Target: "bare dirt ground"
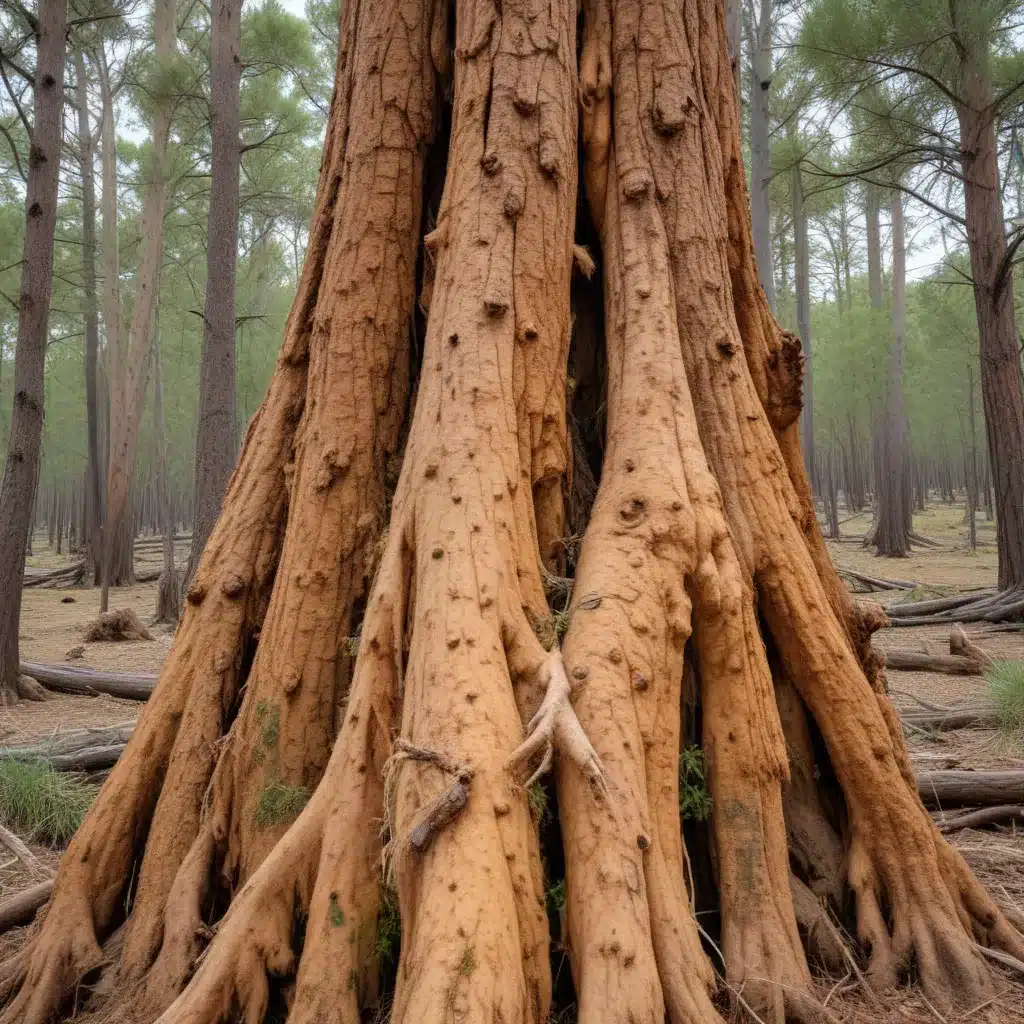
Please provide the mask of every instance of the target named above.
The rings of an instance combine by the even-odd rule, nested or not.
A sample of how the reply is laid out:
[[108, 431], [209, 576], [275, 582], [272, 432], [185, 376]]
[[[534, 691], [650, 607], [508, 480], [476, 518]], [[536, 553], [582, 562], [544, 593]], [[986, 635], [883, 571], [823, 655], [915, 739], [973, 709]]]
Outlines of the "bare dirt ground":
[[[861, 542], [870, 525], [870, 513], [844, 518], [841, 540], [827, 542], [835, 565], [877, 577], [914, 581], [922, 585], [912, 593], [915, 600], [964, 589], [995, 586], [997, 567], [993, 525], [977, 517], [978, 549], [968, 551], [963, 507], [938, 504], [915, 516], [915, 531], [939, 543], [937, 547], [916, 547], [907, 559], [878, 559]], [[98, 590], [77, 587], [68, 589], [30, 589], [24, 590], [21, 632], [22, 660], [63, 663], [71, 649], [84, 646], [84, 654], [68, 664], [120, 671], [157, 672], [171, 644], [172, 631], [154, 626], [154, 641], [83, 644], [82, 631], [98, 615]], [[823, 978], [820, 990], [828, 1018], [852, 1024], [975, 1021], [1003, 1024], [1024, 1019], [1024, 976], [997, 965], [994, 998], [988, 1003], [948, 1017], [932, 1006], [917, 989], [903, 988], [880, 999], [869, 995], [852, 969], [843, 982]], [[137, 716], [140, 704], [108, 697], [54, 696], [44, 704], [27, 704], [0, 710], [0, 745], [23, 744], [66, 729], [122, 723]], [[1024, 830], [999, 827], [983, 831], [963, 830], [950, 836], [999, 904], [1024, 923]], [[994, 730], [969, 729], [907, 738], [915, 768], [1024, 768], [1024, 745], [1020, 737], [1006, 736]], [[889, 675], [890, 694], [899, 708], [921, 708], [921, 702], [944, 707], [985, 701], [985, 678], [947, 676], [935, 673], [891, 671]], [[948, 652], [949, 628], [928, 626], [885, 630], [876, 635], [876, 646], [883, 651], [901, 648]], [[967, 634], [997, 659], [1024, 659], [1024, 632], [991, 634], [968, 625]], [[155, 607], [156, 583], [116, 589], [112, 594], [111, 608], [131, 607], [148, 623]], [[19, 863], [0, 851], [0, 900], [33, 882]], [[30, 564], [44, 569], [63, 563], [40, 540]], [[856, 597], [885, 604], [907, 599], [907, 592], [895, 590]], [[0, 955], [17, 945], [21, 935], [13, 930], [0, 942]], [[36, 846], [32, 847], [50, 868], [56, 865], [57, 853]], [[157, 565], [159, 551], [146, 550], [141, 556]]]

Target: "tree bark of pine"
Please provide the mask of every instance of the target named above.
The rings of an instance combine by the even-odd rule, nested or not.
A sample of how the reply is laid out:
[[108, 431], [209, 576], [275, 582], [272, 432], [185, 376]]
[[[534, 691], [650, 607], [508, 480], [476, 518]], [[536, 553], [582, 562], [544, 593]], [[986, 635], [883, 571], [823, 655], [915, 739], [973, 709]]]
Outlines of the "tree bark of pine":
[[102, 585], [107, 548], [114, 545], [114, 536], [107, 533], [106, 504], [110, 441], [111, 401], [115, 393], [115, 376], [123, 358], [123, 329], [120, 290], [120, 252], [119, 248], [116, 132], [113, 87], [105, 48], [101, 46], [96, 53], [96, 66], [101, 102], [100, 146], [101, 162], [101, 241], [103, 286], [102, 305], [105, 345], [103, 352], [103, 395], [100, 403], [99, 442], [100, 496], [99, 505], [102, 515], [98, 532], [99, 546], [93, 582]]
[[164, 414], [159, 322], [157, 318], [153, 332], [153, 356], [154, 376], [153, 399], [153, 426], [155, 437], [156, 459], [156, 493], [159, 528], [162, 535], [162, 570], [159, 578], [155, 614], [155, 621], [177, 624], [180, 616], [182, 583], [175, 565], [174, 554], [174, 527], [169, 489], [166, 422]]
[[38, 484], [44, 412], [44, 370], [48, 330], [63, 121], [63, 82], [67, 12], [66, 0], [40, 0], [36, 36], [37, 54], [34, 89], [34, 119], [29, 138], [28, 179], [26, 189], [26, 220], [20, 290], [20, 305], [14, 367], [12, 417], [0, 497], [0, 700], [6, 703], [30, 694], [20, 681], [18, 633], [25, 552], [30, 540], [33, 523], [34, 499]]
[[[566, 915], [579, 1021], [714, 1024], [713, 979], [687, 892], [678, 792], [683, 668], [698, 678], [715, 852], [726, 978], [764, 1021], [816, 1013], [800, 931], [823, 897], [837, 913], [853, 903], [873, 985], [891, 987], [912, 959], [933, 1003], [978, 1005], [992, 990], [974, 939], [1022, 956], [1024, 944], [925, 813], [871, 637], [885, 617], [852, 603], [830, 564], [814, 514], [799, 443], [801, 346], [774, 322], [757, 278], [722, 5], [714, 0], [587, 0], [579, 87], [587, 206], [601, 243], [607, 358], [607, 426], [602, 471], [573, 586], [563, 653], [543, 587], [566, 588], [551, 572], [569, 466], [566, 398], [572, 264], [593, 265], [572, 241], [577, 218], [576, 3], [383, 1], [347, 5], [308, 259], [269, 394], [253, 424], [163, 672], [122, 756], [64, 858], [48, 912], [0, 976], [4, 1024], [41, 1024], [107, 955], [113, 984], [91, 991], [89, 1008], [166, 1024], [263, 1023], [272, 998], [286, 1003], [289, 1024], [354, 1020], [388, 994], [394, 1024], [466, 1020], [547, 1021], [552, 989], [540, 843], [525, 786], [557, 762], [557, 802], [566, 873]], [[382, 993], [378, 943], [382, 863], [397, 888], [402, 937], [393, 993]], [[427, 225], [419, 300], [428, 322], [410, 419], [404, 425], [420, 223]], [[420, 208], [443, 148], [449, 150], [441, 206]], [[428, 148], [444, 95], [451, 96], [450, 139]], [[388, 515], [388, 466], [405, 441]], [[285, 793], [287, 811], [270, 815], [267, 796]]]
[[751, 216], [755, 251], [761, 280], [770, 309], [775, 312], [775, 291], [769, 205], [769, 188], [771, 177], [771, 145], [769, 111], [770, 87], [773, 74], [773, 34], [774, 0], [760, 0], [758, 23], [752, 27], [751, 49], [750, 108], [751, 183], [750, 194]]
[[80, 48], [75, 53], [76, 99], [78, 107], [78, 141], [83, 193], [82, 210], [82, 237], [83, 287], [85, 302], [84, 331], [84, 368], [86, 403], [87, 445], [85, 530], [83, 538], [85, 549], [86, 572], [95, 574], [95, 567], [102, 563], [102, 509], [101, 468], [99, 446], [98, 361], [99, 345], [98, 302], [96, 276], [96, 211], [93, 139], [89, 116], [89, 95], [84, 54]]
[[797, 328], [802, 347], [804, 368], [803, 379], [802, 442], [807, 476], [814, 486], [815, 452], [813, 410], [813, 390], [810, 282], [810, 259], [801, 167], [798, 161], [791, 170], [791, 191], [794, 227], [795, 281]]
[[[130, 558], [118, 557], [131, 549], [131, 513], [128, 500], [134, 471], [139, 425], [152, 355], [152, 333], [157, 291], [163, 256], [164, 212], [166, 194], [165, 165], [173, 97], [157, 93], [153, 97], [153, 119], [150, 156], [143, 170], [144, 185], [140, 223], [140, 254], [134, 292], [134, 303], [127, 337], [114, 353], [108, 349], [107, 367], [110, 384], [110, 420], [105, 509], [104, 542], [100, 605], [101, 614], [109, 608], [109, 589], [113, 578], [132, 578]], [[175, 0], [156, 0], [154, 11], [154, 41], [157, 66], [165, 69], [173, 58], [177, 33]], [[121, 313], [109, 309], [111, 317]]]
[[994, 93], [986, 56], [970, 46], [961, 66], [963, 102], [958, 108], [966, 226], [979, 334], [981, 365], [981, 387], [989, 455], [995, 496], [996, 539], [999, 558], [998, 586], [1002, 591], [1024, 592], [1024, 382], [1021, 367], [1021, 341], [1015, 320], [1012, 267], [1004, 232], [994, 116], [991, 111]]
[[237, 257], [239, 185], [241, 146], [239, 135], [240, 56], [242, 0], [218, 0], [214, 8], [211, 53], [211, 192], [207, 237], [207, 268], [202, 359], [200, 369], [199, 413], [195, 457], [195, 510], [191, 551], [185, 578], [185, 588], [191, 583], [204, 548], [216, 522], [236, 460], [235, 423], [236, 327], [235, 274]]
[[902, 192], [893, 189], [891, 200], [892, 233], [892, 335], [890, 344], [884, 427], [881, 433], [880, 472], [876, 487], [878, 495], [874, 535], [877, 555], [887, 557], [904, 557], [910, 552], [909, 523], [909, 482], [907, 478], [906, 423], [903, 388], [905, 321], [905, 237]]
[[880, 211], [876, 185], [865, 185], [865, 210], [869, 297], [872, 308], [879, 309], [884, 305], [881, 246]]

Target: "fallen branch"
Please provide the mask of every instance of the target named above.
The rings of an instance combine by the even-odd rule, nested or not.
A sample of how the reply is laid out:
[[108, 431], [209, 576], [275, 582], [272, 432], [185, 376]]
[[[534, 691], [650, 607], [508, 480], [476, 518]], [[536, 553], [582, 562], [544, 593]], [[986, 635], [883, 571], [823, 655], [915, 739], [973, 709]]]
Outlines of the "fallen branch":
[[105, 693], [126, 699], [145, 701], [151, 695], [158, 676], [151, 674], [108, 673], [96, 670], [27, 662], [21, 662], [19, 671], [50, 689], [65, 692], [93, 695]]
[[965, 806], [985, 806], [1015, 804], [1024, 804], [1024, 771], [992, 771], [938, 770], [919, 773], [917, 777], [918, 792], [926, 806], [934, 808]]
[[982, 808], [943, 819], [938, 822], [939, 832], [947, 833], [966, 828], [977, 828], [995, 824], [1003, 824], [1011, 822], [1024, 822], [1024, 805], [1014, 804]]
[[0, 842], [9, 849], [28, 871], [34, 876], [47, 873], [35, 856], [23, 841], [14, 833], [0, 823]]
[[913, 590], [923, 584], [914, 581], [898, 580], [874, 577], [846, 568], [838, 568], [837, 573], [842, 577], [846, 577], [863, 584], [874, 590]]
[[34, 918], [37, 912], [49, 899], [54, 887], [54, 880], [50, 879], [34, 885], [0, 904], [0, 935], [13, 927], [30, 923]]

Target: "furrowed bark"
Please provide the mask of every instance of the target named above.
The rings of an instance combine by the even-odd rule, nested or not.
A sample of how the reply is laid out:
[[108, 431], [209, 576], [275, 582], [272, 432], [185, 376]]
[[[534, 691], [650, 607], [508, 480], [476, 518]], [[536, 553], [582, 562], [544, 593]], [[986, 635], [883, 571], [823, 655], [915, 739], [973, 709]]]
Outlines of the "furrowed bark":
[[38, 483], [44, 412], [44, 367], [48, 333], [61, 145], [65, 51], [66, 8], [61, 0], [47, 0], [40, 5], [36, 36], [37, 64], [34, 88], [34, 120], [29, 139], [29, 174], [26, 189], [26, 216], [13, 387], [13, 408], [0, 499], [0, 703], [17, 703], [19, 695], [19, 645], [20, 599], [26, 543], [31, 543], [33, 499]]
[[[821, 730], [846, 801], [852, 845], [850, 878], [858, 899], [861, 937], [872, 947], [872, 977], [888, 985], [913, 952], [925, 987], [943, 1001], [972, 999], [987, 988], [987, 974], [972, 949], [965, 902], [971, 901], [970, 913], [1014, 949], [1020, 944], [991, 902], [976, 895], [979, 888], [960, 858], [938, 835], [918, 800], [894, 709], [881, 691], [874, 696], [861, 664], [873, 674], [876, 666], [856, 649], [873, 622], [837, 618], [835, 572], [814, 552], [821, 547], [820, 534], [806, 516], [807, 503], [796, 472], [793, 445], [786, 460], [762, 411], [749, 357], [737, 328], [739, 305], [734, 309], [715, 269], [728, 264], [730, 222], [719, 189], [729, 148], [706, 143], [712, 132], [696, 134], [689, 154], [696, 179], [705, 178], [704, 196], [696, 211], [674, 191], [665, 199], [666, 219], [677, 227], [673, 243], [675, 291], [684, 355], [705, 450], [722, 490], [731, 532], [739, 544], [742, 561], [755, 581], [762, 611], [782, 665]], [[721, 13], [710, 0], [700, 0], [690, 10], [695, 30], [716, 38], [716, 73], [704, 63], [702, 84], [695, 89], [697, 113], [703, 122], [719, 117], [719, 133], [735, 136], [736, 123], [729, 110], [731, 92], [720, 86], [728, 67]], [[890, 935], [878, 908], [882, 899], [890, 905], [894, 928]], [[713, 296], [698, 305], [687, 298], [697, 294]], [[732, 345], [735, 357], [730, 363], [720, 357]]]
[[305, 404], [312, 322], [335, 221], [348, 107], [345, 77], [340, 74], [334, 102], [344, 104], [329, 128], [305, 265], [268, 395], [251, 423], [219, 520], [207, 547], [156, 692], [147, 704], [129, 744], [65, 855], [47, 918], [15, 958], [5, 964], [0, 984], [12, 999], [0, 1021], [43, 1022], [59, 1007], [79, 978], [103, 960], [99, 946], [117, 922], [117, 913], [139, 852], [145, 845], [153, 891], [148, 927], [138, 926], [154, 946], [159, 945], [166, 895], [199, 830], [204, 796], [211, 778], [221, 737], [237, 698], [240, 669], [249, 658], [264, 618], [279, 560], [288, 505], [287, 466], [293, 462], [296, 430]]
[[[432, 131], [434, 97], [427, 18], [400, 20], [393, 4], [375, 11], [347, 9], [352, 49], [340, 52], [332, 135], [321, 185], [324, 225], [332, 230], [309, 314], [309, 383], [293, 462], [282, 469], [289, 502], [288, 525], [274, 587], [238, 714], [219, 754], [203, 816], [191, 833], [167, 830], [163, 843], [149, 842], [124, 950], [120, 977], [139, 980], [156, 960], [145, 984], [145, 997], [155, 1010], [167, 1005], [184, 983], [198, 947], [187, 923], [201, 916], [209, 870], [230, 893], [250, 877], [294, 818], [295, 810], [280, 816], [268, 809], [273, 792], [308, 793], [315, 788], [327, 764], [350, 679], [351, 663], [344, 651], [356, 604], [369, 585], [377, 539], [384, 527], [385, 475], [405, 415], [408, 347], [424, 156]], [[210, 588], [204, 559], [189, 592], [190, 602]], [[171, 915], [170, 893], [179, 906], [183, 889], [194, 901], [188, 914]], [[192, 841], [194, 862], [182, 855]]]
[[[456, 1007], [515, 1020], [545, 1020], [550, 988], [538, 849], [525, 798], [505, 769], [505, 759], [522, 739], [521, 710], [537, 705], [536, 681], [546, 655], [531, 631], [524, 608], [539, 618], [545, 610], [534, 522], [533, 449], [520, 444], [530, 425], [526, 382], [535, 360], [565, 364], [575, 185], [571, 84], [574, 19], [568, 4], [551, 11], [552, 21], [528, 25], [524, 9], [506, 3], [501, 13], [467, 4], [457, 6], [455, 116], [449, 179], [431, 246], [437, 259], [423, 371], [381, 567], [369, 602], [351, 701], [329, 770], [308, 808], [251, 880], [240, 899], [267, 882], [280, 853], [327, 802], [329, 809], [291, 1020], [352, 1019], [369, 994], [363, 935], [372, 930], [376, 907], [376, 841], [352, 846], [349, 837], [381, 810], [381, 751], [387, 742], [392, 702], [402, 702], [402, 743], [386, 774], [393, 797], [385, 812], [402, 910], [402, 957], [392, 1011], [394, 1020], [442, 1020]], [[167, 1016], [166, 1021], [205, 1020], [229, 1007], [223, 980], [233, 971], [222, 932], [195, 980]], [[451, 785], [453, 772], [468, 790], [467, 803], [424, 847], [411, 842], [431, 800]], [[543, 260], [533, 293], [513, 289], [512, 263], [526, 251]], [[239, 997], [248, 1021], [262, 1019], [265, 987]], [[350, 979], [345, 993], [325, 978], [340, 971]], [[372, 725], [378, 738], [368, 746], [361, 738]], [[360, 787], [359, 799], [347, 800], [348, 786]]]
[[[709, 751], [728, 975], [776, 1020], [784, 1019], [787, 989], [795, 1008], [810, 982], [788, 893], [789, 876], [780, 787], [785, 771], [784, 748], [749, 586], [743, 584], [719, 497], [701, 448], [681, 354], [671, 284], [669, 238], [657, 202], [674, 173], [658, 140], [697, 129], [689, 111], [685, 27], [671, 7], [619, 1], [610, 8], [588, 7], [582, 82], [590, 200], [602, 230], [609, 352], [608, 433], [602, 481], [584, 542], [575, 589], [577, 599], [565, 646], [578, 716], [607, 770], [611, 794], [606, 805], [594, 800], [569, 769], [559, 773], [559, 800], [567, 858], [571, 943], [582, 1019], [705, 1020], [716, 1015], [707, 997], [712, 978], [685, 892], [678, 801], [679, 718], [665, 710], [678, 707], [683, 648], [690, 631], [691, 603], [705, 708], [705, 748]], [[607, 134], [608, 86], [614, 94], [614, 135], [607, 155], [598, 148]], [[642, 110], [653, 110], [655, 131], [647, 135]]]
[[[167, 195], [166, 162], [173, 97], [156, 93], [153, 98], [152, 153], [143, 173], [145, 181], [140, 224], [140, 252], [131, 322], [124, 346], [109, 353], [107, 366], [111, 389], [109, 441], [100, 612], [108, 611], [110, 584], [123, 576], [114, 564], [117, 532], [124, 530], [131, 516], [128, 500], [134, 468], [143, 400], [148, 381], [152, 348], [151, 340], [163, 254], [164, 212]], [[177, 33], [176, 8], [173, 0], [157, 0], [154, 7], [154, 39], [156, 60], [161, 68], [169, 67], [174, 55]], [[130, 556], [126, 563], [129, 580], [131, 576]], [[126, 544], [130, 553], [132, 537], [129, 533]]]

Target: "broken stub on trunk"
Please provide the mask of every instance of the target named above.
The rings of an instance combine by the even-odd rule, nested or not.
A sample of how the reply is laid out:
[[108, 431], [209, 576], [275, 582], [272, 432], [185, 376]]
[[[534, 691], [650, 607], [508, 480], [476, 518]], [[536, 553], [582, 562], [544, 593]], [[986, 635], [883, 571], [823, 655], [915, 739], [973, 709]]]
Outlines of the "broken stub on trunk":
[[306, 263], [270, 390], [253, 423], [159, 682], [122, 756], [65, 856], [49, 907], [2, 971], [3, 1021], [40, 1024], [72, 1004], [142, 1022], [354, 1021], [376, 1006], [401, 1023], [458, 1019], [542, 1022], [573, 1005], [580, 1021], [715, 1022], [731, 1001], [766, 1022], [819, 1014], [811, 963], [845, 972], [850, 957], [879, 990], [911, 974], [937, 1007], [980, 1004], [993, 990], [976, 942], [1024, 958], [1024, 942], [934, 826], [918, 798], [904, 742], [870, 638], [884, 618], [852, 603], [829, 563], [813, 512], [796, 429], [801, 403], [800, 345], [772, 320], [756, 276], [723, 11], [715, 0], [586, 0], [581, 21], [574, 2], [358, 0], [343, 6], [336, 82]]

